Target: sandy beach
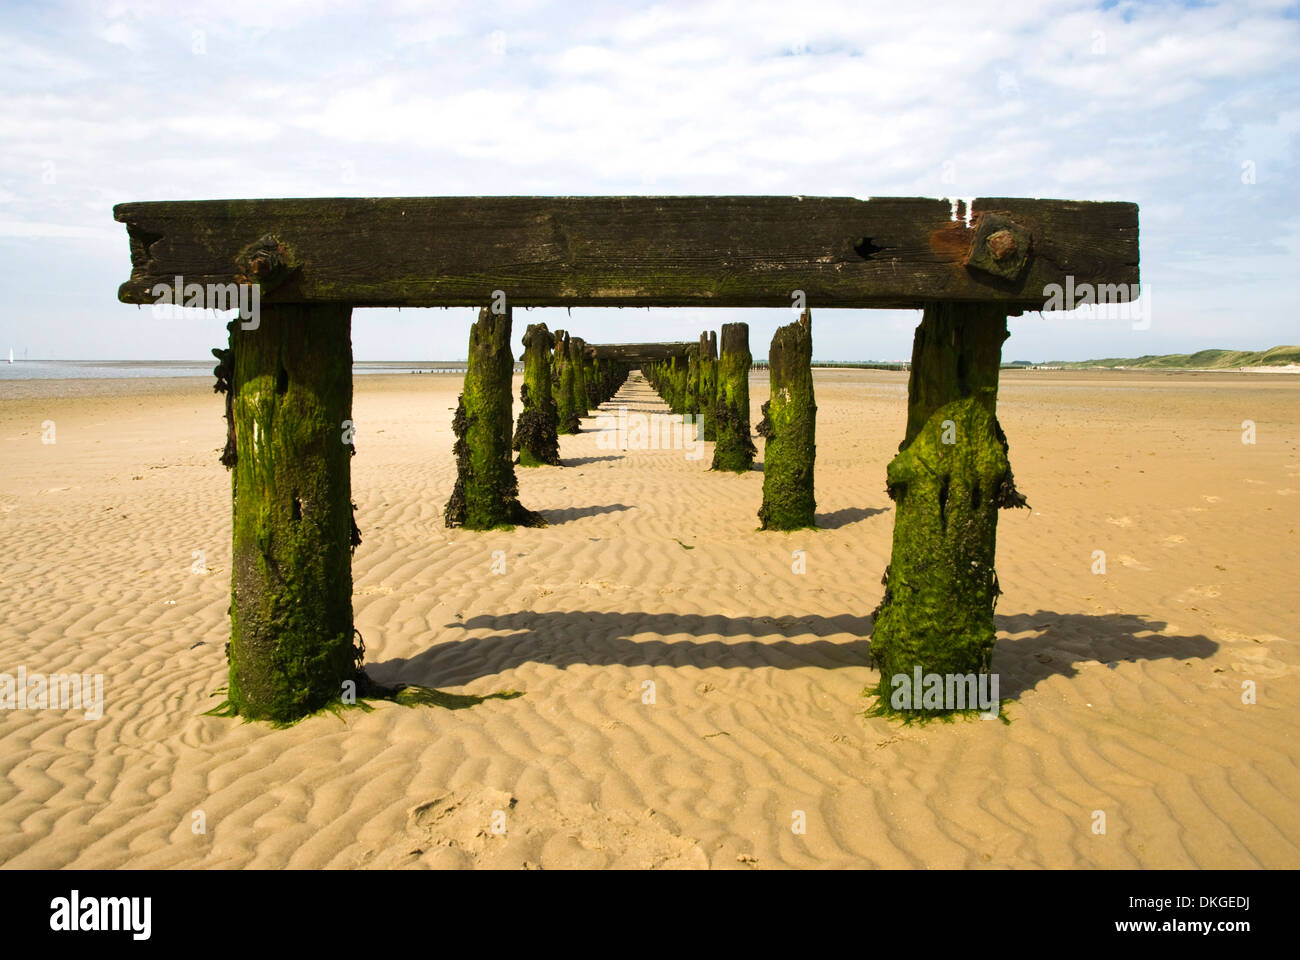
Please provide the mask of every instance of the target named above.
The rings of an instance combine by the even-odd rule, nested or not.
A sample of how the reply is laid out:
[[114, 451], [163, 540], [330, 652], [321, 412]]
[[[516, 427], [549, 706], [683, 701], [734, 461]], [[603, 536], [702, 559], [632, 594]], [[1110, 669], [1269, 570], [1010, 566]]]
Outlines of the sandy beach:
[[[354, 608], [372, 677], [479, 696], [519, 692], [456, 710], [377, 703], [372, 710], [313, 716], [286, 730], [205, 715], [225, 681], [231, 551], [229, 474], [219, 463], [222, 404], [209, 379], [0, 382], [1, 672], [103, 674], [103, 717], [56, 709], [0, 710], [0, 865], [25, 868], [320, 867], [1300, 867], [1299, 617], [1300, 377], [1221, 373], [1004, 371], [998, 406], [1017, 483], [1032, 509], [1002, 512], [998, 536], [997, 670], [1007, 717], [910, 726], [865, 716], [870, 624], [890, 550], [893, 512], [884, 472], [904, 433], [906, 373], [817, 370], [817, 530], [790, 534], [757, 531], [763, 474], [721, 475], [684, 449], [615, 449], [595, 416], [560, 442], [564, 468], [519, 469], [521, 503], [544, 514], [548, 527], [489, 533], [445, 529], [441, 515], [455, 477], [450, 424], [461, 378], [452, 374], [355, 377], [353, 491], [363, 542], [354, 556]], [[667, 411], [636, 374], [606, 410]], [[767, 395], [767, 375], [751, 378], [752, 423]], [[1243, 681], [1254, 681], [1257, 703], [1243, 703]], [[1241, 442], [1245, 420], [1255, 424], [1255, 444]]]

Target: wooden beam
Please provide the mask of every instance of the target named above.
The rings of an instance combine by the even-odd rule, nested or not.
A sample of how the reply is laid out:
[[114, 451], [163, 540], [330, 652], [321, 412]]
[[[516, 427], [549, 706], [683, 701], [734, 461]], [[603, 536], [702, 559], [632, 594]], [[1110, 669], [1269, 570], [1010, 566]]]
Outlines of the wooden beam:
[[739, 197], [471, 197], [346, 199], [263, 199], [124, 203], [114, 207], [114, 218], [128, 226], [132, 274], [118, 294], [127, 303], [156, 303], [158, 284], [259, 282], [264, 301], [379, 306], [479, 306], [502, 289], [511, 306], [668, 306], [791, 307], [793, 290], [803, 290], [808, 305], [821, 308], [918, 307], [932, 300], [998, 302], [1012, 309], [1041, 309], [1048, 283], [1124, 285], [1124, 293], [1138, 283], [1138, 207], [1132, 203], [976, 198], [969, 213], [961, 202], [921, 198]]
[[687, 357], [689, 349], [695, 345], [685, 342], [672, 342], [666, 343], [616, 344], [588, 344], [588, 349], [596, 358], [617, 360], [627, 362], [647, 362], [671, 359], [673, 357]]

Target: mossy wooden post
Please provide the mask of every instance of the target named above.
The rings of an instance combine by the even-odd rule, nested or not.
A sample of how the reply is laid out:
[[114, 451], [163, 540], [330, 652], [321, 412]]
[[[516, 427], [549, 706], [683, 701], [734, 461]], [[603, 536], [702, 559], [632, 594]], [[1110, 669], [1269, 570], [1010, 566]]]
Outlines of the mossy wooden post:
[[234, 331], [231, 410], [236, 452], [232, 475], [233, 527], [232, 589], [228, 700], [240, 717], [281, 722], [295, 721], [343, 695], [343, 682], [356, 679], [360, 653], [354, 645], [351, 562], [352, 510], [350, 487], [352, 368], [349, 307], [341, 305], [263, 305], [256, 329]]
[[698, 346], [692, 346], [688, 349], [684, 413], [692, 417], [698, 417], [699, 409], [699, 357]]
[[555, 330], [554, 345], [553, 395], [557, 406], [557, 430], [559, 434], [577, 434], [580, 430], [579, 416], [574, 408], [574, 373], [571, 361], [571, 341], [569, 335], [565, 330]]
[[[568, 351], [569, 365], [572, 370], [572, 411], [576, 419], [588, 416], [587, 399], [585, 380], [585, 343], [582, 338], [572, 337], [568, 343]], [[580, 426], [575, 426], [571, 432], [576, 433], [580, 431]]]
[[447, 526], [483, 530], [516, 524], [542, 526], [540, 516], [520, 506], [512, 453], [512, 400], [511, 387], [514, 361], [511, 349], [511, 307], [505, 306], [499, 314], [483, 307], [470, 332], [468, 364], [463, 389], [453, 421], [457, 470], [455, 486], [444, 513]]
[[522, 342], [524, 346], [524, 380], [520, 390], [523, 409], [517, 424], [512, 446], [519, 454], [519, 465], [527, 467], [546, 465], [559, 465], [556, 404], [552, 395], [551, 365], [552, 337], [545, 323], [528, 325]]
[[671, 405], [671, 412], [678, 414], [688, 413], [687, 379], [688, 367], [688, 358], [674, 356], [672, 361], [673, 376], [672, 387], [673, 399]]
[[665, 393], [663, 386], [664, 367], [665, 361], [652, 361], [644, 365], [644, 372], [647, 379], [660, 398], [666, 400]]
[[599, 362], [597, 358], [591, 355], [589, 350], [584, 345], [584, 380], [588, 411], [597, 408], [603, 400], [600, 394], [600, 379]]
[[[1007, 455], [1008, 445], [995, 416], [1002, 341], [1008, 336], [1005, 305], [928, 303], [914, 339], [905, 440], [887, 470], [887, 489], [896, 506], [891, 561], [884, 576], [885, 591], [874, 620], [870, 654], [880, 673], [877, 710], [889, 713], [894, 676], [907, 675], [911, 687], [917, 668], [922, 674], [959, 675], [988, 673], [995, 640], [993, 610], [999, 588], [994, 569], [997, 511], [1003, 506], [1026, 506], [1016, 491]], [[919, 712], [921, 692], [911, 688], [913, 713]]]
[[731, 323], [722, 325], [721, 332], [715, 407], [716, 437], [712, 469], [745, 472], [752, 467], [756, 449], [751, 439], [748, 384], [748, 375], [752, 360], [748, 344], [748, 325], [744, 323]]
[[701, 423], [701, 439], [708, 441], [716, 441], [716, 413], [715, 409], [717, 390], [717, 348], [716, 331], [701, 332], [700, 341], [700, 354], [701, 358], [700, 371], [699, 396]]
[[811, 367], [812, 346], [810, 313], [806, 309], [797, 322], [777, 328], [769, 350], [770, 398], [768, 405], [769, 432], [766, 441], [763, 466], [763, 500], [758, 514], [762, 529], [793, 530], [814, 526], [815, 506], [814, 487], [815, 433], [816, 408]]

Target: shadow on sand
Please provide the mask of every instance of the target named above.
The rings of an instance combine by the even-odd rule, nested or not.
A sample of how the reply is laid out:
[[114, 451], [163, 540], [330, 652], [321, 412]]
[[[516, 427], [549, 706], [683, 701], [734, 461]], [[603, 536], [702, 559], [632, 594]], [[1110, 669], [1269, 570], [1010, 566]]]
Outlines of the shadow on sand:
[[844, 508], [833, 512], [815, 514], [815, 526], [819, 529], [837, 529], [877, 515], [889, 512], [889, 508]]
[[556, 509], [544, 509], [537, 511], [542, 514], [548, 525], [558, 525], [585, 517], [634, 509], [631, 505], [617, 503], [612, 504]]
[[[487, 633], [435, 644], [414, 658], [389, 660], [367, 665], [367, 671], [378, 683], [404, 683], [435, 687], [458, 686], [532, 662], [548, 664], [562, 669], [572, 665], [681, 666], [752, 669], [762, 667], [844, 669], [860, 669], [864, 687], [873, 681], [869, 667], [870, 616], [738, 617], [692, 614], [578, 611], [522, 612], [481, 616], [446, 624], [446, 630]], [[1117, 665], [1120, 660], [1205, 659], [1218, 650], [1218, 644], [1203, 635], [1175, 636], [1158, 634], [1167, 624], [1130, 614], [1089, 615], [1039, 611], [1035, 613], [996, 617], [999, 634], [1035, 633], [1019, 638], [1000, 636], [994, 654], [994, 668], [1000, 675], [1000, 696], [1014, 700], [1049, 676], [1075, 677], [1080, 659]]]
[[561, 466], [568, 467], [580, 466], [593, 463], [626, 459], [625, 455], [600, 455], [596, 456], [565, 458], [561, 458]]

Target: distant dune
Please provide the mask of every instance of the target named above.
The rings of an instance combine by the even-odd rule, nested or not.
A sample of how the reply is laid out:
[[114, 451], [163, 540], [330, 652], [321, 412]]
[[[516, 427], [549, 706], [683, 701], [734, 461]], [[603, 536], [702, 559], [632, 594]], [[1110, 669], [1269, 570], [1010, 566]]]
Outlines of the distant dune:
[[1222, 369], [1249, 367], [1300, 365], [1300, 346], [1276, 346], [1264, 351], [1249, 351], [1218, 349], [1209, 349], [1190, 354], [1147, 355], [1136, 358], [1109, 358], [1084, 361], [1051, 361], [1049, 365], [1068, 369], [1105, 368]]

